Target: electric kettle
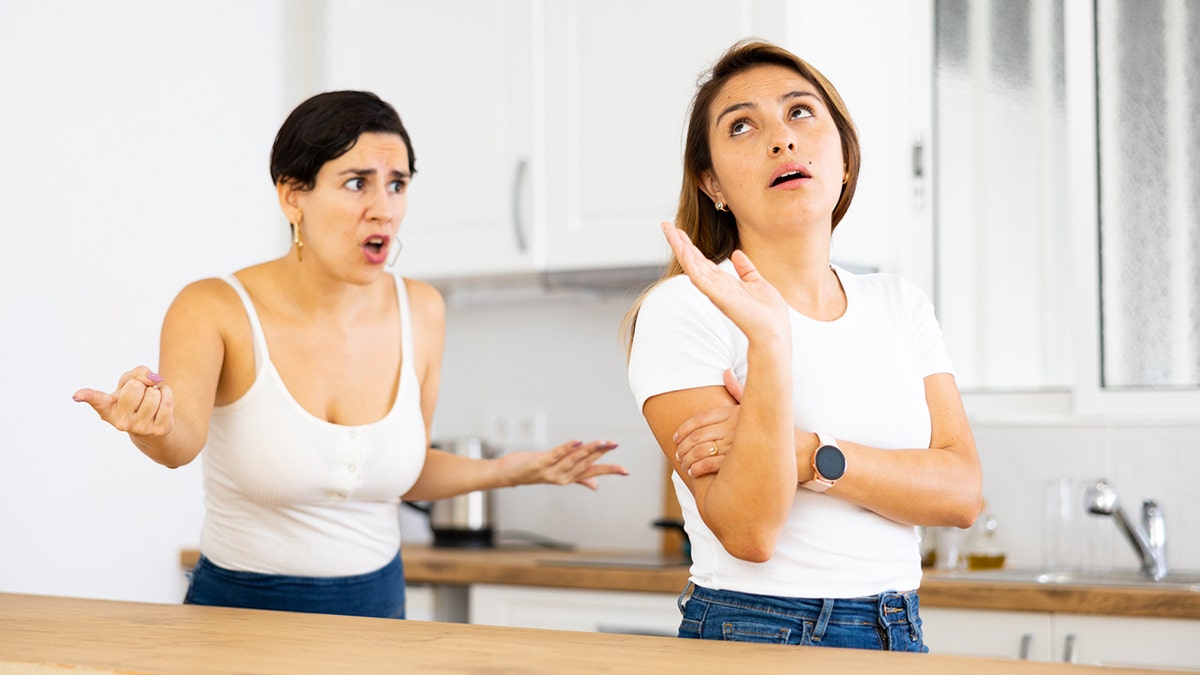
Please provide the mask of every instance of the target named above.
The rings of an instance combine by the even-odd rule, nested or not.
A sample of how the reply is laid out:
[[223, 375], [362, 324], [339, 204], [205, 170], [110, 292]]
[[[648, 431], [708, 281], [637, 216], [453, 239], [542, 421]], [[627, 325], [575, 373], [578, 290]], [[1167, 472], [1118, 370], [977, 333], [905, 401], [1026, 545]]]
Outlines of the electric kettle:
[[[433, 546], [456, 548], [488, 548], [494, 546], [494, 528], [491, 520], [494, 509], [492, 495], [490, 491], [476, 491], [454, 497], [428, 502], [403, 502], [409, 506], [427, 514], [433, 535]], [[453, 454], [475, 459], [494, 458], [497, 450], [477, 436], [434, 440], [431, 447]]]

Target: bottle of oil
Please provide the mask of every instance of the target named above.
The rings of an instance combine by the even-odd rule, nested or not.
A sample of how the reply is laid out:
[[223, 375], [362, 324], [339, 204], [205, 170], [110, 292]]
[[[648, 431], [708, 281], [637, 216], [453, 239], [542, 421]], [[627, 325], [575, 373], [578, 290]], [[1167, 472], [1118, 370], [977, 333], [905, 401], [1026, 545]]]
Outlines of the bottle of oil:
[[998, 524], [995, 518], [989, 513], [985, 513], [972, 527], [971, 538], [966, 556], [967, 568], [971, 570], [980, 570], [997, 569], [1003, 567], [1005, 555], [995, 536]]

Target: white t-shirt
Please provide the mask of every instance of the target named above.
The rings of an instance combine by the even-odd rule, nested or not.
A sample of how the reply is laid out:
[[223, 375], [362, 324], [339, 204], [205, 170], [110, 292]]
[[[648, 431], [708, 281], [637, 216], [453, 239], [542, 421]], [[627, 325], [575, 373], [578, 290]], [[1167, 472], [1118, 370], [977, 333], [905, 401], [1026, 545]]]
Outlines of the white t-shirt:
[[234, 403], [214, 408], [203, 458], [206, 511], [199, 550], [217, 566], [238, 571], [318, 577], [350, 576], [381, 569], [397, 555], [400, 546], [399, 499], [415, 483], [423, 467], [427, 447], [424, 420], [420, 406], [420, 383], [415, 373], [412, 322], [405, 282], [396, 277], [401, 327], [401, 375], [392, 410], [375, 423], [353, 426], [334, 425], [309, 413], [291, 396], [272, 361], [258, 316], [245, 289], [233, 275], [224, 279], [238, 291], [249, 317], [254, 337], [256, 379], [248, 391]]
[[[857, 275], [834, 266], [847, 296], [845, 315], [831, 322], [816, 321], [792, 310], [794, 421], [797, 428], [884, 449], [928, 448], [932, 424], [923, 389], [926, 375], [953, 372], [931, 304], [917, 287], [891, 274]], [[692, 494], [677, 474], [673, 481], [692, 547], [691, 581], [704, 587], [786, 597], [839, 598], [873, 595], [888, 590], [916, 589], [922, 577], [916, 528], [889, 520], [831, 495], [798, 488], [790, 516], [771, 559], [762, 563], [745, 562], [729, 554], [700, 517]], [[723, 386], [723, 372], [730, 367], [743, 382], [746, 374], [747, 340], [743, 333], [706, 298], [684, 274], [664, 281], [647, 295], [638, 314], [627, 375], [639, 408], [653, 395], [705, 386]], [[732, 263], [727, 260], [719, 267], [734, 275]]]

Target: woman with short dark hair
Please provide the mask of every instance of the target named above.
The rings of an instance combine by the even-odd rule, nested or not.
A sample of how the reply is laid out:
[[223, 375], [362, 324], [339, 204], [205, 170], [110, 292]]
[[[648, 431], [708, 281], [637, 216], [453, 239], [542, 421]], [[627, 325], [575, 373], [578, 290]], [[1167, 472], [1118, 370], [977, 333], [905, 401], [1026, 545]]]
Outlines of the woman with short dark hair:
[[164, 318], [158, 371], [140, 365], [122, 375], [113, 393], [83, 388], [75, 394], [152, 459], [171, 468], [187, 464], [204, 450], [206, 516], [186, 603], [309, 612], [404, 618], [405, 596], [397, 506], [400, 499], [433, 500], [490, 488], [536, 483], [596, 485], [597, 476], [626, 472], [622, 467], [595, 462], [616, 445], [608, 441], [568, 442], [545, 452], [513, 452], [496, 459], [472, 459], [430, 448], [429, 437], [437, 395], [444, 334], [444, 302], [433, 286], [389, 273], [401, 247], [396, 234], [406, 212], [408, 187], [416, 171], [412, 142], [394, 108], [369, 92], [343, 91], [315, 95], [294, 110], [279, 130], [271, 156], [271, 176], [293, 237], [285, 255], [224, 277], [196, 281], [180, 291]]

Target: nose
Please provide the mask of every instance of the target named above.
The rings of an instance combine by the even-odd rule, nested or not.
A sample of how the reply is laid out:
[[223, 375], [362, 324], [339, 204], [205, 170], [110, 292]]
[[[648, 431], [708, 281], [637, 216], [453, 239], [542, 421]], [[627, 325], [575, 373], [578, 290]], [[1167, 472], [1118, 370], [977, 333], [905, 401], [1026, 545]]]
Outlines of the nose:
[[385, 223], [391, 220], [393, 216], [393, 206], [386, 186], [381, 186], [373, 192], [373, 196], [368, 205], [368, 211], [367, 215], [369, 219]]
[[768, 138], [770, 153], [774, 156], [781, 155], [785, 150], [790, 153], [796, 151], [796, 143], [791, 129], [785, 124], [775, 124], [767, 137]]

